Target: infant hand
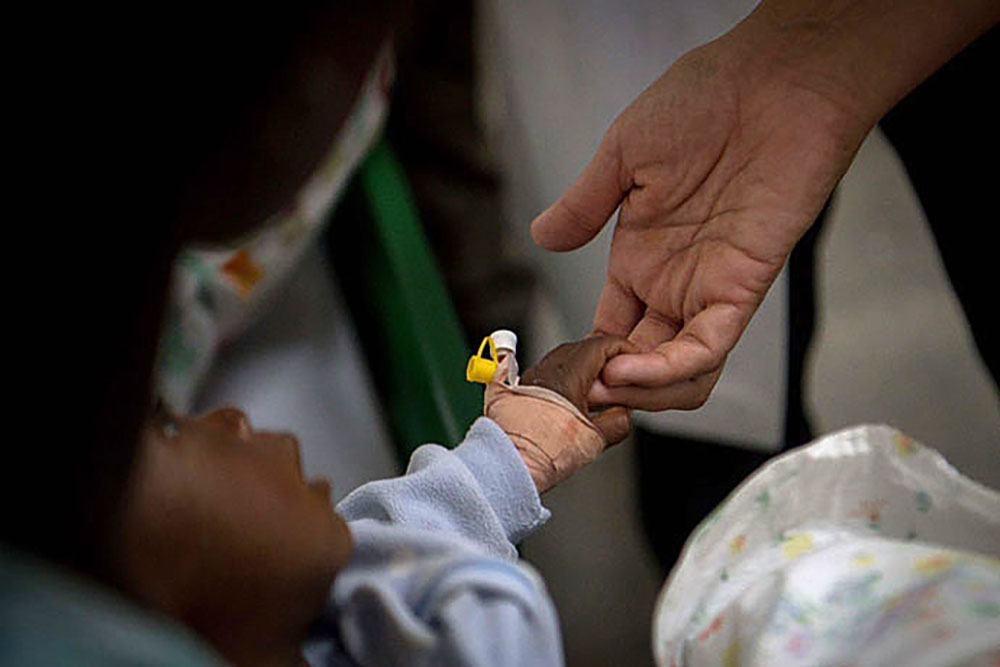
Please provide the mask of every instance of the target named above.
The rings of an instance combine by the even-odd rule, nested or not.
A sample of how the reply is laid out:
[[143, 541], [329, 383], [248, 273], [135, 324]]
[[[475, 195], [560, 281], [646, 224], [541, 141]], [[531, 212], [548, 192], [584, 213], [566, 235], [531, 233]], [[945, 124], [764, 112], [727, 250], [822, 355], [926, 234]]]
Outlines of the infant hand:
[[592, 413], [588, 404], [587, 396], [607, 361], [621, 353], [636, 353], [639, 349], [625, 338], [606, 335], [588, 337], [582, 341], [563, 344], [549, 352], [540, 362], [526, 371], [521, 379], [521, 384], [545, 387], [562, 395], [586, 415], [600, 432], [608, 445], [615, 444], [625, 439], [631, 430], [629, 409], [621, 406], [616, 406]]
[[506, 382], [508, 362], [505, 358], [485, 392], [484, 412], [506, 432], [517, 449], [539, 491], [544, 493], [596, 459], [607, 446], [622, 441], [630, 432], [630, 416], [627, 408], [618, 405], [595, 413], [589, 411], [587, 395], [608, 359], [620, 353], [635, 351], [633, 345], [621, 337], [599, 336], [576, 343], [565, 344], [552, 351], [538, 364], [527, 371], [518, 385], [512, 386]]

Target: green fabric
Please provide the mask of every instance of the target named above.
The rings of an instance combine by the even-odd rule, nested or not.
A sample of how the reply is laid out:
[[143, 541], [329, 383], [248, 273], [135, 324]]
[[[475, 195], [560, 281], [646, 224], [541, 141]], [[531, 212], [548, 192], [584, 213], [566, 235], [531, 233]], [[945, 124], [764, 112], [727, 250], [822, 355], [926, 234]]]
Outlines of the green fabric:
[[[358, 326], [374, 379], [388, 416], [400, 459], [404, 465], [415, 447], [428, 441], [455, 447], [473, 420], [482, 413], [482, 389], [464, 380], [465, 367], [470, 354], [459, 320], [426, 237], [404, 173], [384, 138], [363, 164], [351, 194], [361, 202], [346, 218], [335, 219], [330, 234], [340, 281]], [[349, 200], [340, 209], [352, 210]]]

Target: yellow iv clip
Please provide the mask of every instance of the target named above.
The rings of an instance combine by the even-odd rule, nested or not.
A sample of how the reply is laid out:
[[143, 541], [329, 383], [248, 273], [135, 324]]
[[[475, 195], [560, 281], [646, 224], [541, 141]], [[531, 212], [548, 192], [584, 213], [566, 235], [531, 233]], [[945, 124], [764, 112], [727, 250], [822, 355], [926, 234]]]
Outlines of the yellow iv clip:
[[[497, 352], [495, 342], [491, 336], [487, 336], [483, 340], [479, 348], [477, 353], [470, 358], [467, 366], [466, 379], [471, 382], [477, 382], [485, 384], [489, 384], [492, 380], [498, 365], [497, 358]], [[483, 356], [484, 350], [488, 344], [492, 359]]]

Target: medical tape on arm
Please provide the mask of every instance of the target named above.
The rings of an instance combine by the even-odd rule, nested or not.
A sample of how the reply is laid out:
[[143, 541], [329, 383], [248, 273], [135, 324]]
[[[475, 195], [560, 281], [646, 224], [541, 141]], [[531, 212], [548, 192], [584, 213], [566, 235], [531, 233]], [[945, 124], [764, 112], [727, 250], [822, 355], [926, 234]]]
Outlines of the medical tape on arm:
[[[604, 437], [587, 416], [561, 394], [540, 386], [513, 385], [496, 379], [485, 388], [484, 414], [498, 424], [508, 435], [521, 455], [540, 491], [545, 491], [566, 479], [582, 467], [594, 461], [606, 447]], [[505, 359], [496, 370], [495, 378], [507, 378], [507, 367]]]

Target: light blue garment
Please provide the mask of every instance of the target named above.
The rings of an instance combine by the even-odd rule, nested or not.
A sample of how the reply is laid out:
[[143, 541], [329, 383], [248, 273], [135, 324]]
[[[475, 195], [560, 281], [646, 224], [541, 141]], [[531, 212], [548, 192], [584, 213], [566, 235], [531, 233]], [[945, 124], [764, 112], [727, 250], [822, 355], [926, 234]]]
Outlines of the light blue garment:
[[224, 663], [213, 650], [191, 631], [173, 620], [146, 609], [108, 589], [70, 572], [0, 545], [0, 666], [23, 667], [38, 666], [149, 667], [221, 667]]
[[[326, 609], [305, 649], [313, 665], [563, 665], [561, 642], [555, 610], [539, 577], [529, 566], [518, 563], [515, 545], [550, 517], [523, 463], [508, 437], [491, 421], [482, 417], [472, 426], [464, 442], [452, 452], [438, 445], [424, 445], [413, 454], [406, 476], [362, 485], [337, 506], [350, 525], [355, 545], [354, 557], [336, 579]], [[81, 665], [204, 666], [220, 664], [216, 653], [190, 630], [95, 584], [43, 562], [0, 548], [0, 665]]]
[[506, 434], [488, 418], [475, 421], [464, 442], [452, 451], [436, 445], [425, 445], [413, 453], [407, 473], [403, 477], [366, 484], [345, 498], [336, 509], [350, 524], [356, 552], [337, 580], [314, 639], [307, 646], [307, 656], [313, 665], [563, 665], [561, 642], [554, 607], [539, 576], [528, 566], [518, 562], [515, 545], [549, 518], [524, 464]]

